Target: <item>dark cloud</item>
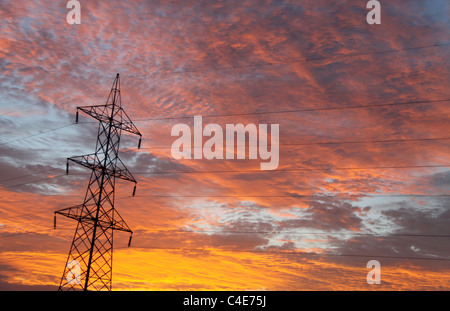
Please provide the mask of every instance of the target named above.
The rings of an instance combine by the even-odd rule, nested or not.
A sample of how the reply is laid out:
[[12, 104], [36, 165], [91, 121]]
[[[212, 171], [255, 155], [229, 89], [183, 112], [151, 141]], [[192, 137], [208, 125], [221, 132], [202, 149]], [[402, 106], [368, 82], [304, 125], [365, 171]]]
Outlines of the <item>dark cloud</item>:
[[26, 285], [14, 283], [4, 282], [0, 281], [0, 291], [57, 291], [59, 286], [55, 285]]
[[11, 282], [10, 278], [11, 274], [16, 274], [25, 272], [11, 265], [7, 264], [0, 264], [0, 291], [57, 291], [59, 288], [55, 285], [37, 285], [19, 284], [16, 282]]
[[434, 186], [448, 190], [450, 190], [450, 171], [445, 172], [437, 173], [432, 177], [432, 182]]
[[363, 218], [370, 210], [370, 206], [363, 207], [358, 207], [344, 201], [342, 202], [327, 202], [311, 201], [308, 208], [301, 212], [299, 218], [284, 220], [278, 224], [282, 228], [310, 228], [331, 231], [346, 230], [361, 231], [364, 227]]
[[395, 209], [384, 211], [381, 213], [386, 216], [396, 224], [403, 232], [415, 234], [436, 235], [450, 235], [450, 230], [448, 227], [448, 223], [450, 220], [450, 209], [444, 207], [449, 205], [449, 200], [442, 200], [444, 208], [438, 209], [429, 209], [425, 207], [421, 210], [416, 208], [404, 207], [400, 207]]
[[[450, 233], [448, 226], [450, 219], [450, 211], [446, 208], [430, 208], [424, 207], [421, 209], [408, 204], [400, 203], [396, 208], [392, 208], [381, 212], [388, 220], [394, 224], [389, 233], [381, 234], [367, 232], [367, 234], [360, 235], [356, 235], [348, 239], [343, 240], [336, 237], [332, 237], [331, 244], [337, 247], [334, 252], [340, 254], [367, 256], [367, 258], [376, 259], [391, 264], [405, 264], [409, 261], [411, 265], [427, 266], [430, 269], [444, 269], [448, 265], [446, 260], [450, 260], [450, 248], [448, 244], [448, 237]], [[418, 259], [408, 260], [409, 257]], [[424, 261], [419, 259], [424, 257]]]
[[132, 172], [134, 171], [145, 176], [149, 173], [174, 172], [180, 171], [181, 172], [192, 171], [189, 166], [184, 165], [177, 161], [170, 158], [162, 158], [147, 152], [121, 152], [121, 159]]
[[235, 232], [246, 232], [259, 234], [258, 233], [270, 232], [274, 230], [274, 225], [271, 221], [267, 220], [262, 220], [264, 219], [259, 220], [255, 216], [253, 211], [248, 213], [252, 215], [249, 215], [245, 218], [245, 214], [241, 214], [238, 220], [228, 222], [226, 227], [223, 227], [223, 229], [228, 231]]
[[245, 251], [250, 250], [266, 245], [270, 241], [261, 234], [252, 234], [226, 233], [221, 234], [212, 234], [208, 240], [209, 244], [213, 247], [219, 248], [223, 248], [228, 250], [233, 249]]
[[[62, 248], [67, 247], [67, 244], [70, 239], [72, 229], [67, 228], [66, 230], [61, 226], [55, 231], [51, 226], [53, 216], [50, 210], [47, 215], [43, 214], [41, 216], [43, 219], [48, 221], [48, 233], [36, 233], [32, 232], [14, 233], [2, 232], [0, 240], [0, 251], [5, 252], [11, 251], [12, 252], [54, 252]], [[33, 218], [33, 215], [23, 215], [21, 220], [19, 217], [12, 220], [24, 222], [24, 218]], [[39, 221], [34, 217], [35, 225]]]

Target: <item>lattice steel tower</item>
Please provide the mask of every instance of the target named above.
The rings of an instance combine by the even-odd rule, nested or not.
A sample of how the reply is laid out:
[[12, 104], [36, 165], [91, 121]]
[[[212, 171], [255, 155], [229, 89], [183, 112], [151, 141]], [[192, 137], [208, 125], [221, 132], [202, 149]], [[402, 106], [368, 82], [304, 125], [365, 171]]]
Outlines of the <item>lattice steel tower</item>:
[[125, 131], [139, 136], [138, 149], [141, 143], [141, 134], [121, 107], [120, 85], [119, 74], [117, 74], [105, 105], [77, 107], [76, 118], [77, 124], [79, 110], [99, 121], [98, 134], [95, 153], [67, 159], [67, 174], [70, 160], [92, 170], [90, 179], [85, 196], [83, 204], [55, 211], [55, 228], [56, 226], [56, 213], [78, 221], [77, 226], [67, 260], [63, 275], [60, 282], [59, 290], [111, 290], [112, 274], [113, 230], [118, 230], [130, 233], [129, 247], [131, 241], [132, 231], [114, 207], [115, 185], [116, 178], [134, 182], [133, 196], [136, 189], [136, 180], [118, 157], [121, 132]]

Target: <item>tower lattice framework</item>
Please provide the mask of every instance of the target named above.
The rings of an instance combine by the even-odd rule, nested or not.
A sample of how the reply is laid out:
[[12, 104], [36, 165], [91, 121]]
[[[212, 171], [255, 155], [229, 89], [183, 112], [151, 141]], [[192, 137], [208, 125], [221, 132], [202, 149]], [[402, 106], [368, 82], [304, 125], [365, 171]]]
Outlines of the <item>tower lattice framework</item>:
[[92, 170], [83, 204], [55, 211], [55, 228], [56, 226], [56, 214], [62, 215], [77, 221], [77, 225], [63, 274], [60, 281], [59, 290], [111, 290], [112, 276], [113, 232], [117, 230], [130, 233], [129, 247], [131, 241], [132, 231], [114, 207], [115, 189], [115, 181], [117, 177], [134, 183], [133, 196], [136, 189], [137, 182], [118, 156], [121, 132], [124, 131], [139, 136], [139, 149], [142, 135], [121, 107], [120, 80], [117, 74], [105, 105], [77, 107], [76, 118], [76, 124], [78, 120], [79, 110], [99, 121], [98, 133], [95, 152], [87, 155], [72, 157], [67, 159], [67, 174], [69, 170], [69, 162], [74, 162]]

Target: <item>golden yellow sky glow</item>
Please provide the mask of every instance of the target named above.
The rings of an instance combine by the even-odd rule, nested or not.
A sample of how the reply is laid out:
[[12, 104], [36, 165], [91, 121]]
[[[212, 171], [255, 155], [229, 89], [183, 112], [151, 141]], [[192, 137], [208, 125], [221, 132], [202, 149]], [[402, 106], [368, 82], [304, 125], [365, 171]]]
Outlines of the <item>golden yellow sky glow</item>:
[[[199, 290], [237, 291], [248, 290], [346, 290], [444, 290], [450, 281], [450, 276], [442, 271], [431, 271], [412, 264], [389, 264], [382, 266], [382, 283], [378, 285], [368, 285], [366, 281], [367, 269], [363, 266], [348, 265], [315, 258], [295, 258], [299, 255], [259, 254], [244, 252], [230, 252], [218, 250], [145, 250], [133, 248], [117, 250], [114, 255], [114, 267], [113, 290], [168, 291]], [[24, 286], [54, 286], [59, 280], [58, 276], [65, 261], [66, 254], [58, 254], [27, 252], [5, 252], [0, 258], [1, 262], [8, 262], [11, 266], [10, 271], [3, 274], [8, 282]], [[364, 264], [364, 259], [358, 262]]]

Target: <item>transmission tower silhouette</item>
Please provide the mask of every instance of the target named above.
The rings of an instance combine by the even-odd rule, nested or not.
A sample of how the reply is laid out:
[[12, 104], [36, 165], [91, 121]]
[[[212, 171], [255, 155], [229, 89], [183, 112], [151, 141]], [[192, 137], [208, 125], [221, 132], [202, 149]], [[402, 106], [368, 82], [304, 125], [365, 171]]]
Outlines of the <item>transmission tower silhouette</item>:
[[78, 123], [79, 110], [99, 121], [98, 133], [95, 152], [87, 155], [72, 157], [67, 159], [66, 173], [69, 174], [69, 162], [74, 162], [92, 170], [83, 204], [55, 211], [54, 224], [56, 229], [56, 218], [57, 214], [73, 219], [78, 222], [58, 290], [111, 290], [112, 278], [113, 230], [123, 231], [131, 234], [127, 245], [130, 246], [132, 235], [132, 231], [114, 207], [115, 187], [115, 179], [119, 178], [134, 183], [133, 197], [135, 193], [137, 182], [122, 162], [118, 156], [121, 132], [124, 131], [139, 136], [138, 148], [140, 148], [142, 135], [121, 107], [120, 80], [117, 74], [105, 105], [77, 107], [76, 116], [76, 123]]

